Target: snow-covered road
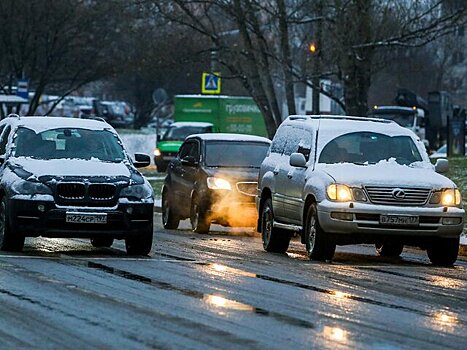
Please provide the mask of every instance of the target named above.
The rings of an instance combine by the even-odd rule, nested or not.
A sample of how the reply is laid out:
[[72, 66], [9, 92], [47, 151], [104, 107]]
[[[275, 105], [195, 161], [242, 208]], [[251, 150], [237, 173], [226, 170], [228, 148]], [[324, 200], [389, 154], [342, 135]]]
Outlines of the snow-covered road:
[[424, 251], [405, 249], [400, 260], [376, 257], [371, 246], [355, 246], [339, 247], [333, 263], [318, 263], [307, 260], [302, 246], [296, 239], [292, 242], [287, 256], [263, 252], [260, 238], [250, 229], [220, 229], [208, 235], [192, 234], [186, 221], [182, 223], [183, 230], [164, 231], [160, 224], [160, 214], [156, 214], [156, 224], [154, 246], [150, 257], [126, 257], [123, 242], [115, 242], [112, 249], [96, 249], [83, 240], [27, 239], [24, 254], [0, 253], [0, 330], [1, 348], [44, 348], [195, 349], [353, 349], [357, 348], [380, 349], [464, 349], [467, 342], [467, 260], [458, 260], [454, 268], [437, 268], [430, 265]]

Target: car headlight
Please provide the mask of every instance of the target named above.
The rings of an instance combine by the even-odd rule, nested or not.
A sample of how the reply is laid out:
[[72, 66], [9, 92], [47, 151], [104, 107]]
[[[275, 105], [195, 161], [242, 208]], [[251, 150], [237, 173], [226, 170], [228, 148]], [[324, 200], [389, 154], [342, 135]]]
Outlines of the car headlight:
[[52, 195], [52, 192], [50, 188], [44, 184], [39, 182], [35, 182], [24, 180], [20, 180], [16, 181], [12, 184], [11, 189], [15, 194], [24, 194], [28, 195], [41, 194], [47, 194]]
[[329, 198], [330, 199], [334, 201], [344, 202], [353, 200], [352, 199], [351, 189], [348, 186], [340, 184], [332, 184], [327, 187], [327, 194]]
[[462, 202], [461, 194], [459, 190], [457, 189], [446, 189], [441, 191], [437, 191], [433, 193], [430, 199], [430, 204], [440, 204], [443, 206], [459, 206]]
[[213, 177], [208, 177], [207, 180], [207, 184], [208, 188], [216, 190], [231, 190], [231, 186], [229, 182], [226, 180], [221, 178]]
[[154, 151], [154, 156], [157, 156], [155, 157], [160, 156], [161, 156], [161, 151], [157, 148], [155, 148]]
[[152, 198], [153, 196], [153, 189], [149, 186], [145, 184], [139, 184], [137, 185], [131, 185], [122, 189], [120, 193], [121, 197], [128, 197], [140, 199], [145, 199]]

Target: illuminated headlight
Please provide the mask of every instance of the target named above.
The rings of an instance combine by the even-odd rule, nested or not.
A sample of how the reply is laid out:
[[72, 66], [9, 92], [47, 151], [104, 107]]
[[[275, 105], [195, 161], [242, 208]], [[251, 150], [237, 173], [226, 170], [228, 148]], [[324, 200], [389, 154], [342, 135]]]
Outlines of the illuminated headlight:
[[33, 195], [36, 194], [47, 194], [52, 195], [52, 193], [51, 189], [47, 186], [39, 182], [35, 182], [24, 180], [20, 180], [14, 182], [11, 188], [14, 193], [19, 194]]
[[442, 192], [441, 197], [441, 201], [440, 201], [443, 206], [458, 206], [460, 205], [462, 200], [460, 191], [457, 189], [447, 189]]
[[231, 186], [229, 182], [226, 180], [221, 178], [213, 177], [208, 177], [207, 180], [207, 184], [208, 188], [216, 190], [231, 190]]
[[138, 185], [131, 185], [122, 189], [120, 193], [121, 197], [130, 197], [140, 199], [147, 199], [152, 197], [153, 195], [153, 191], [151, 187], [146, 185], [147, 184], [142, 184]]
[[327, 194], [329, 198], [330, 199], [334, 201], [338, 201], [342, 202], [351, 201], [352, 199], [351, 189], [348, 186], [340, 184], [332, 184], [327, 187]]
[[155, 148], [154, 151], [154, 156], [161, 156], [161, 151], [157, 148]]

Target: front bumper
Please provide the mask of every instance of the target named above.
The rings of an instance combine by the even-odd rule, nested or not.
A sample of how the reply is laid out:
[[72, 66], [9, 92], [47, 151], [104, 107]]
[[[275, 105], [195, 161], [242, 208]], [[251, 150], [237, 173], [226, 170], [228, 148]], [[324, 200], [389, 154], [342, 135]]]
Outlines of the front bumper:
[[[101, 236], [110, 236], [120, 239], [135, 235], [142, 234], [147, 230], [151, 230], [153, 223], [153, 203], [127, 202], [120, 202], [115, 206], [110, 208], [106, 207], [91, 207], [57, 206], [53, 200], [53, 196], [43, 196], [38, 199], [10, 198], [8, 205], [9, 220], [12, 228], [19, 233], [27, 237], [35, 237], [40, 236], [47, 237], [76, 238], [89, 238]], [[72, 223], [66, 222], [66, 216], [67, 212], [94, 213], [107, 214], [107, 223], [103, 224], [91, 223]], [[48, 201], [46, 197], [51, 197]]]
[[[385, 235], [389, 236], [393, 235], [419, 237], [438, 237], [457, 238], [463, 230], [464, 224], [463, 220], [464, 210], [456, 207], [418, 207], [377, 205], [365, 203], [353, 202], [352, 204], [346, 203], [341, 203], [324, 200], [318, 204], [318, 218], [320, 225], [324, 231], [339, 234], [356, 234]], [[400, 215], [402, 216], [411, 215], [419, 217], [419, 225], [382, 225], [379, 220], [381, 215]], [[351, 214], [352, 220], [342, 220], [331, 217], [331, 213], [347, 213]], [[458, 224], [445, 224], [444, 218], [458, 218]]]

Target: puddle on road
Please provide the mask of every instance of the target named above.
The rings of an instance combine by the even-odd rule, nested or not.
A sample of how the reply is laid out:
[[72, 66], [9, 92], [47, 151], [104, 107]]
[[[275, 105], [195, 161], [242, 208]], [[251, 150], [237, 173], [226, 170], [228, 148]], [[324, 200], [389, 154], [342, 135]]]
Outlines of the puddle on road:
[[262, 316], [266, 316], [291, 325], [304, 328], [314, 328], [314, 325], [310, 322], [304, 320], [256, 307], [233, 300], [225, 298], [219, 295], [204, 293], [181, 287], [176, 286], [166, 282], [159, 281], [126, 271], [90, 261], [88, 261], [87, 266], [91, 268], [100, 270], [107, 273], [131, 280], [147, 284], [160, 289], [174, 291], [186, 296], [198, 299], [206, 303], [208, 307], [216, 311], [219, 309], [248, 312]]

